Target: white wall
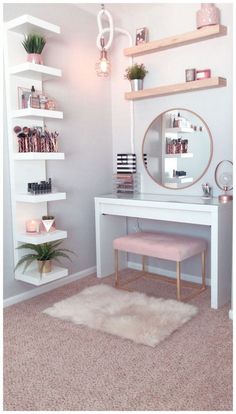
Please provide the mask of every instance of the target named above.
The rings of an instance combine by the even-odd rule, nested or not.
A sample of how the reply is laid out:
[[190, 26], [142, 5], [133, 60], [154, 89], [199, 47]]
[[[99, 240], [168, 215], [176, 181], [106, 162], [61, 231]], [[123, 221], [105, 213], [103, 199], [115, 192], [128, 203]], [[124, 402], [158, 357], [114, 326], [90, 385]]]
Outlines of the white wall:
[[[55, 42], [51, 42], [45, 47], [44, 60], [46, 65], [62, 68], [63, 75], [61, 80], [47, 82], [46, 89], [57, 101], [59, 106], [64, 111], [64, 121], [48, 121], [47, 126], [60, 130], [60, 150], [65, 152], [66, 160], [48, 163], [48, 177], [54, 177], [59, 188], [67, 192], [67, 200], [48, 204], [50, 213], [55, 215], [57, 227], [68, 231], [68, 239], [63, 242], [63, 246], [72, 250], [78, 255], [71, 264], [67, 262], [71, 275], [96, 265], [95, 249], [94, 196], [110, 192], [112, 184], [112, 148], [111, 125], [110, 92], [110, 82], [97, 77], [94, 68], [99, 56], [96, 46], [97, 26], [95, 17], [71, 4], [6, 4], [4, 8], [4, 20], [7, 21], [23, 14], [29, 14], [44, 19], [61, 27], [61, 34]], [[5, 298], [33, 289], [38, 289], [30, 285], [14, 280], [12, 253], [12, 242], [8, 161], [7, 145], [4, 145], [4, 226], [4, 294]], [[7, 142], [6, 131], [4, 141]]]

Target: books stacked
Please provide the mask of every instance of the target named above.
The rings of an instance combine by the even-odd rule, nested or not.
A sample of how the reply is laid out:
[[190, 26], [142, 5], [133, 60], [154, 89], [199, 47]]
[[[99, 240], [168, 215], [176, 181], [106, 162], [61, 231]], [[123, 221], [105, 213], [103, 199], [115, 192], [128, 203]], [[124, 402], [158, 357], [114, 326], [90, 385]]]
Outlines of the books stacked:
[[133, 194], [138, 192], [139, 188], [139, 178], [136, 172], [136, 154], [120, 153], [117, 156], [117, 173], [113, 175], [113, 189], [116, 194]]

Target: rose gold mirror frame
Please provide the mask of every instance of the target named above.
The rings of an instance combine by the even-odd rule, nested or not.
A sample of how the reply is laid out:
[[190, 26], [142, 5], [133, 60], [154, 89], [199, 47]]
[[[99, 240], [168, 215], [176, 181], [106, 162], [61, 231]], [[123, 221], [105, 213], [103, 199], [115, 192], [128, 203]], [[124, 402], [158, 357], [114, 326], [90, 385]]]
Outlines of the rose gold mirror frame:
[[[204, 175], [208, 169], [212, 160], [213, 154], [213, 141], [212, 136], [210, 130], [208, 126], [201, 116], [200, 117], [197, 113], [186, 108], [181, 108], [177, 107], [179, 108], [172, 108], [165, 111], [164, 111], [155, 118], [149, 125], [145, 132], [142, 145], [142, 160], [146, 171], [152, 180], [157, 184], [162, 187], [166, 189], [173, 190], [181, 190], [189, 187], [193, 185], [199, 181]], [[144, 155], [144, 147], [145, 141], [148, 131], [151, 126], [156, 120], [159, 117], [163, 115], [167, 112], [174, 111], [186, 111], [190, 112], [199, 118], [202, 122], [206, 128], [210, 141], [210, 153], [209, 160], [206, 167], [201, 175], [194, 181], [190, 184], [183, 186], [179, 188], [172, 188], [164, 185], [160, 183], [156, 180], [153, 177], [149, 172], [145, 164], [144, 158], [143, 153]]]

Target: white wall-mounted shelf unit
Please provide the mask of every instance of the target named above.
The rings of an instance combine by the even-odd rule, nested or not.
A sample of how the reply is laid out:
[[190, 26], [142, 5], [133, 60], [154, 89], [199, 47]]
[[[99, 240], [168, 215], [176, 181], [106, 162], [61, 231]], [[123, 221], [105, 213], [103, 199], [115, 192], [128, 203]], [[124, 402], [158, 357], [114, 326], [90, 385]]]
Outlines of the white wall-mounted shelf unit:
[[60, 152], [29, 152], [25, 153], [21, 152], [23, 153], [14, 153], [13, 158], [15, 159], [13, 160], [24, 161], [29, 160], [29, 161], [33, 160], [38, 161], [45, 160], [64, 160], [65, 158], [65, 154]]
[[42, 232], [38, 234], [22, 233], [21, 233], [16, 236], [18, 242], [26, 243], [30, 243], [36, 245], [44, 243], [46, 243], [63, 239], [67, 238], [67, 232], [62, 230], [53, 230], [55, 231], [46, 232]]
[[[63, 230], [57, 230], [35, 234], [26, 233], [25, 226], [27, 220], [40, 219], [44, 216], [54, 213], [48, 211], [48, 203], [52, 201], [66, 200], [66, 192], [57, 192], [35, 195], [23, 193], [27, 183], [42, 180], [48, 180], [46, 162], [52, 160], [64, 160], [64, 153], [39, 153], [35, 152], [17, 153], [16, 142], [16, 137], [13, 131], [16, 125], [44, 127], [44, 117], [56, 121], [63, 118], [63, 112], [59, 111], [31, 108], [19, 109], [18, 94], [18, 88], [29, 89], [34, 85], [36, 90], [43, 91], [43, 81], [59, 80], [63, 72], [59, 69], [26, 61], [26, 53], [21, 43], [25, 35], [34, 32], [41, 34], [46, 37], [48, 49], [50, 46], [50, 38], [60, 34], [60, 27], [56, 25], [29, 15], [24, 15], [5, 23], [4, 40], [4, 52], [6, 83], [6, 92], [8, 127], [9, 159], [10, 163], [11, 195], [13, 230], [14, 254], [15, 266], [24, 253], [16, 248], [22, 243], [29, 243], [37, 245], [67, 238], [67, 232]], [[68, 275], [68, 269], [53, 265], [52, 273], [40, 274], [36, 267], [37, 263], [34, 263], [23, 273], [23, 264], [15, 273], [15, 279], [38, 286], [48, 283]]]
[[26, 62], [18, 65], [12, 66], [9, 70], [10, 75], [13, 75], [17, 76], [34, 80], [46, 81], [49, 80], [56, 78], [60, 78], [62, 75], [62, 71], [59, 69], [53, 68], [48, 66], [36, 64], [30, 62]]
[[52, 271], [49, 273], [42, 273], [41, 275], [37, 269], [26, 270], [24, 273], [19, 271], [16, 271], [15, 276], [16, 279], [36, 286], [40, 286], [62, 278], [68, 275], [68, 269], [54, 265]]
[[165, 158], [191, 158], [193, 157], [193, 153], [179, 153], [175, 154], [165, 154]]
[[42, 118], [61, 119], [63, 119], [63, 112], [59, 111], [51, 110], [40, 109], [30, 108], [26, 108], [22, 109], [13, 110], [11, 114], [12, 118], [31, 118], [35, 119]]
[[17, 202], [36, 203], [42, 203], [46, 202], [62, 200], [66, 199], [66, 193], [61, 192], [57, 192], [57, 193], [35, 194], [37, 195], [27, 194], [16, 194], [15, 198]]
[[15, 32], [23, 35], [28, 34], [31, 32], [36, 32], [48, 38], [54, 35], [60, 34], [60, 27], [56, 25], [40, 19], [30, 15], [23, 15], [21, 16], [16, 18], [6, 23], [6, 30]]
[[167, 128], [166, 127], [165, 132], [170, 134], [175, 133], [193, 133], [194, 131], [194, 129], [192, 128], [187, 128], [183, 127], [179, 128], [175, 127], [173, 128]]

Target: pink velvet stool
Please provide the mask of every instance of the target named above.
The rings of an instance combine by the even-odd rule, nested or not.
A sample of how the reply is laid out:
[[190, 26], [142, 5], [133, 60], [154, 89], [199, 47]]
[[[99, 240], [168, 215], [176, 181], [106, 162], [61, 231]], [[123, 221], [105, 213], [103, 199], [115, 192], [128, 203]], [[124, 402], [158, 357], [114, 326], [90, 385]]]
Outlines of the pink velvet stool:
[[[146, 232], [136, 232], [138, 233], [131, 234], [117, 238], [113, 242], [113, 246], [115, 254], [115, 271], [116, 279], [115, 286], [118, 288], [124, 288], [124, 286], [138, 278], [136, 278], [121, 285], [119, 280], [118, 261], [118, 252], [121, 251], [129, 253], [133, 253], [142, 255], [142, 274], [138, 277], [151, 277], [145, 271], [145, 260], [147, 256], [162, 259], [174, 261], [176, 262], [176, 281], [169, 277], [157, 275], [153, 276], [153, 278], [177, 284], [177, 300], [181, 300], [181, 285], [182, 286], [197, 288], [197, 292], [192, 295], [187, 297], [182, 300], [190, 299], [206, 289], [205, 276], [205, 268], [207, 243], [204, 239], [182, 235]], [[185, 282], [181, 282], [181, 274], [180, 265], [182, 261], [198, 254], [201, 254], [202, 272], [202, 283], [200, 287], [194, 283]]]

